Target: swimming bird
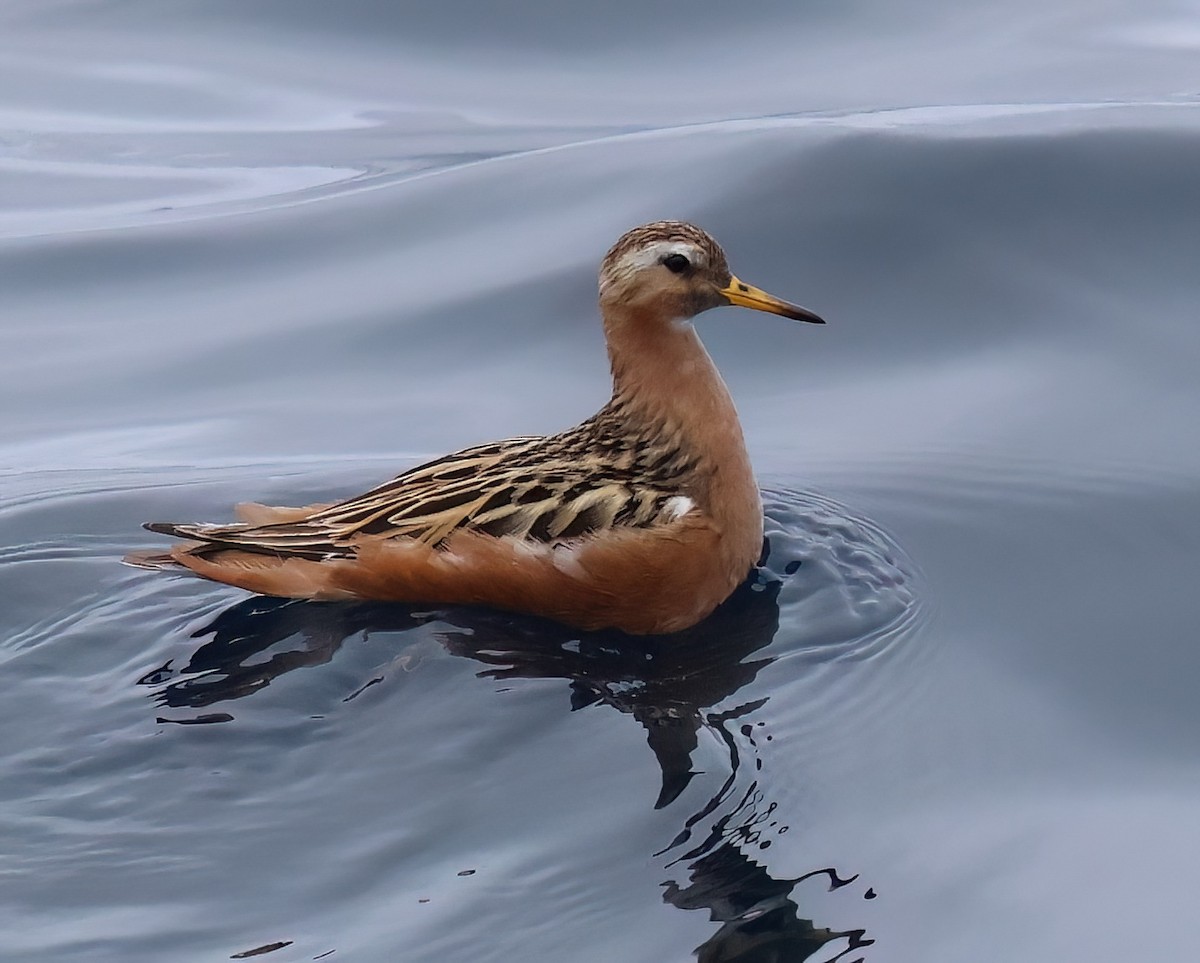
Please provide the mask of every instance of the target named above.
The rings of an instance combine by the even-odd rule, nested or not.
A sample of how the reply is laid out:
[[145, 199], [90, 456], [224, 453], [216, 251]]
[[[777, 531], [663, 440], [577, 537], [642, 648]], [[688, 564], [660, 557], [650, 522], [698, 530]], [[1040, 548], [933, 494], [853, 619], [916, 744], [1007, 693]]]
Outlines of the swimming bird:
[[231, 524], [147, 523], [147, 529], [189, 540], [163, 553], [135, 553], [125, 560], [144, 567], [180, 569], [264, 595], [322, 600], [367, 599], [414, 603], [481, 605], [542, 616], [583, 629], [615, 628], [632, 634], [664, 634], [683, 630], [702, 620], [748, 576], [763, 549], [762, 503], [731, 395], [690, 321], [703, 311], [730, 303], [810, 323], [825, 323], [815, 314], [733, 277], [721, 247], [703, 230], [685, 222], [659, 221], [635, 228], [621, 237], [603, 258], [599, 275], [599, 300], [612, 372], [612, 398], [591, 418], [556, 435], [516, 437], [455, 452], [414, 468], [365, 493], [334, 504], [289, 508], [247, 504], [234, 509], [242, 521]]

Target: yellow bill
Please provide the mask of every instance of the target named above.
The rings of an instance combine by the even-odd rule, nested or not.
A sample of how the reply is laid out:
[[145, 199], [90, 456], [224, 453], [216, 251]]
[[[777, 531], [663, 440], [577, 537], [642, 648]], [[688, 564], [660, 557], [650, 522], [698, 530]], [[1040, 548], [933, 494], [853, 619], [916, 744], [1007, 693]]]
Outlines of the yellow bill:
[[787, 302], [744, 282], [733, 276], [728, 285], [719, 292], [732, 304], [787, 317], [793, 320], [819, 324], [825, 324], [824, 319], [803, 307]]

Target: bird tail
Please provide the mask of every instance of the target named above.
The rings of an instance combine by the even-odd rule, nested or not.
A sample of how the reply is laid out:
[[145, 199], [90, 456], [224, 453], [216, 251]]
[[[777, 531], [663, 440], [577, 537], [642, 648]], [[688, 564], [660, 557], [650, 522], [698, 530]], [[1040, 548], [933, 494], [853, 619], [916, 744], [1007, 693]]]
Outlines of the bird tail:
[[184, 568], [171, 553], [155, 550], [136, 550], [130, 552], [123, 557], [122, 564], [146, 570], [180, 570]]

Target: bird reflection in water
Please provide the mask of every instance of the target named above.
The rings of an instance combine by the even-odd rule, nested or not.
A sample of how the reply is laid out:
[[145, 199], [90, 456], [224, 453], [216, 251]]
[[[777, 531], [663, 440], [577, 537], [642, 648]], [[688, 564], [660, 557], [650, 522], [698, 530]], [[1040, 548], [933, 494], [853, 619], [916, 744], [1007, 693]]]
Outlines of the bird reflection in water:
[[[753, 658], [771, 642], [778, 628], [780, 577], [762, 567], [704, 622], [672, 637], [630, 636], [615, 632], [582, 632], [533, 618], [471, 609], [429, 611], [394, 605], [367, 603], [321, 603], [253, 597], [224, 610], [193, 636], [208, 637], [178, 673], [168, 664], [144, 675], [138, 682], [155, 688], [155, 701], [165, 709], [203, 710], [253, 693], [290, 670], [329, 662], [346, 639], [362, 633], [399, 632], [438, 622], [437, 639], [450, 653], [488, 665], [481, 674], [497, 679], [527, 678], [562, 679], [569, 683], [571, 711], [601, 703], [634, 718], [643, 728], [663, 776], [654, 806], [660, 810], [678, 800], [696, 774], [691, 762], [703, 728], [718, 736], [728, 751], [729, 772], [718, 792], [698, 811], [689, 816], [672, 842], [655, 856], [687, 873], [687, 883], [664, 882], [663, 900], [685, 910], [707, 910], [719, 930], [694, 951], [701, 963], [767, 963], [808, 960], [828, 946], [820, 963], [854, 963], [863, 957], [846, 957], [871, 943], [863, 930], [834, 931], [803, 917], [791, 894], [802, 881], [824, 877], [831, 891], [851, 884], [830, 867], [795, 878], [774, 878], [760, 861], [770, 843], [760, 838], [769, 831], [784, 832], [787, 828], [760, 787], [760, 773], [745, 774], [738, 737], [754, 745], [752, 718], [769, 697], [737, 703], [732, 698], [774, 660], [768, 654]], [[190, 717], [159, 720], [192, 724], [230, 721], [226, 712], [202, 712]], [[358, 691], [382, 680], [368, 680]]]

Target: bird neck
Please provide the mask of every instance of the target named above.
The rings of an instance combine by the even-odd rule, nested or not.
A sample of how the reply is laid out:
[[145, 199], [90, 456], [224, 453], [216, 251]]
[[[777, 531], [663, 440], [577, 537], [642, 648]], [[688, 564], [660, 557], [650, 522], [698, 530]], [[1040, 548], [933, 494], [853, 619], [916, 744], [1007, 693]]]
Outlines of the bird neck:
[[613, 377], [613, 405], [623, 411], [643, 437], [667, 439], [692, 456], [689, 460], [695, 467], [695, 477], [690, 481], [696, 495], [711, 508], [726, 506], [739, 517], [727, 519], [733, 528], [758, 531], [754, 538], [761, 542], [761, 502], [738, 418], [730, 393], [691, 324], [654, 316], [633, 306], [605, 306], [605, 330]]
[[[682, 430], [689, 442], [698, 443], [713, 429], [737, 428], [736, 410], [725, 384], [691, 324], [652, 316], [647, 312], [626, 307], [605, 312], [605, 331], [613, 381], [613, 397], [623, 408], [647, 423]], [[735, 437], [740, 441], [741, 435], [739, 427]]]

